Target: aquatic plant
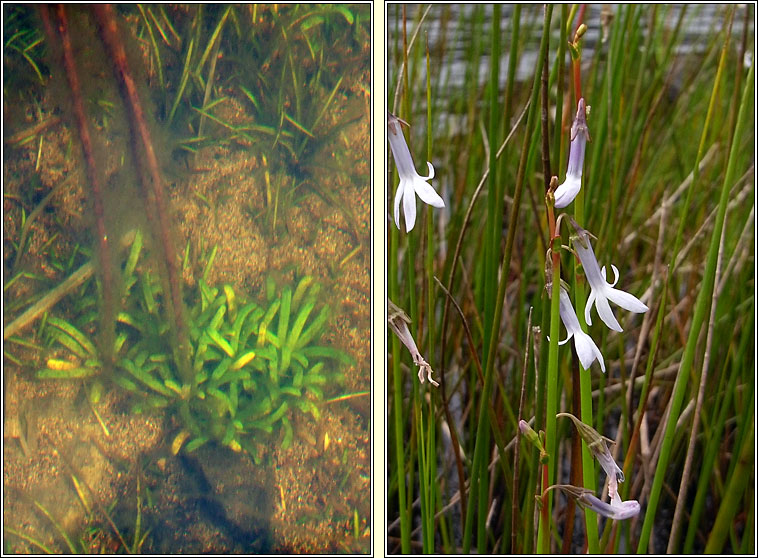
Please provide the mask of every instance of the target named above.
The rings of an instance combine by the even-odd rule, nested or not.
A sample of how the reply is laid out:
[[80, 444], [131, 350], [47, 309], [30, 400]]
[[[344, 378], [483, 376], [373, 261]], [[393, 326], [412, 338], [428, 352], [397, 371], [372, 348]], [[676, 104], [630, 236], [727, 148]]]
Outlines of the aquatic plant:
[[93, 378], [89, 392], [100, 393], [102, 379], [109, 379], [133, 395], [133, 410], [170, 409], [178, 413], [182, 428], [172, 441], [172, 452], [192, 451], [212, 440], [237, 451], [246, 450], [259, 462], [262, 456], [263, 441], [280, 432], [282, 447], [288, 447], [293, 439], [292, 418], [294, 413], [320, 418], [319, 403], [324, 400], [326, 385], [341, 384], [343, 377], [337, 364], [354, 362], [346, 353], [320, 343], [329, 317], [329, 307], [318, 303], [319, 286], [310, 275], [302, 277], [294, 288], [288, 284], [278, 294], [273, 279], [267, 281], [265, 301], [259, 303], [236, 293], [232, 286], [212, 287], [205, 282], [214, 259], [210, 257], [187, 310], [193, 378], [189, 382], [181, 379], [169, 335], [169, 324], [163, 315], [162, 301], [165, 295], [158, 276], [145, 265], [139, 265], [143, 242], [141, 233], [137, 232], [123, 270], [122, 310], [118, 311], [113, 366], [106, 366], [96, 345], [77, 323], [84, 326], [94, 320], [95, 296], [83, 297], [78, 316], [70, 320], [48, 316], [45, 329], [48, 347], [63, 346], [65, 359], [60, 354], [47, 358], [45, 368], [36, 372], [39, 378], [72, 379]]

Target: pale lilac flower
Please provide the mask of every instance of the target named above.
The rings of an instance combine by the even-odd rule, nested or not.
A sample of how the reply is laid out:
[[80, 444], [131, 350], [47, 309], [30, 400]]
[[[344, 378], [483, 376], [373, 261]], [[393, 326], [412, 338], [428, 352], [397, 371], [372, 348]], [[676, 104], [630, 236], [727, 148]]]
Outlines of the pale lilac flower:
[[432, 377], [433, 370], [420, 353], [407, 325], [412, 322], [405, 312], [388, 299], [388, 324], [393, 331], [410, 352], [414, 363], [419, 366], [418, 377], [421, 383], [424, 384], [424, 371], [427, 378], [435, 387], [440, 385]]
[[604, 451], [597, 452], [593, 451], [593, 455], [595, 456], [608, 477], [609, 481], [609, 495], [612, 500], [618, 497], [618, 482], [624, 482], [625, 478], [623, 472], [611, 455], [610, 451], [604, 442], [602, 445]]
[[581, 487], [560, 484], [550, 487], [559, 489], [574, 498], [581, 507], [591, 510], [605, 517], [616, 520], [624, 520], [638, 515], [640, 511], [640, 505], [636, 500], [622, 501], [618, 495], [608, 503], [604, 502], [595, 496], [591, 490]]
[[444, 201], [427, 181], [434, 177], [434, 166], [428, 161], [429, 175], [425, 177], [418, 174], [415, 168], [411, 155], [400, 126], [401, 120], [388, 112], [388, 138], [398, 172], [400, 180], [394, 199], [394, 217], [396, 225], [400, 230], [400, 203], [402, 199], [407, 233], [414, 228], [416, 216], [416, 193], [426, 204], [439, 208], [444, 207]]
[[625, 481], [623, 472], [612, 456], [607, 444], [614, 441], [601, 435], [593, 428], [569, 413], [558, 413], [558, 417], [563, 416], [571, 419], [580, 435], [593, 455], [598, 461], [608, 477], [609, 481], [609, 489], [610, 503], [606, 503], [597, 498], [590, 490], [569, 485], [556, 485], [565, 492], [572, 495], [581, 505], [590, 509], [603, 516], [619, 520], [635, 516], [640, 512], [640, 505], [636, 500], [622, 501], [618, 492], [618, 483]]
[[602, 501], [590, 492], [586, 492], [577, 500], [583, 506], [605, 517], [616, 520], [624, 520], [638, 515], [640, 511], [640, 504], [637, 500], [622, 501], [618, 495], [608, 503]]
[[618, 491], [618, 483], [625, 481], [623, 472], [611, 455], [604, 438], [602, 436], [600, 444], [595, 444], [591, 450], [608, 477], [609, 483], [608, 489], [610, 500], [610, 505], [599, 500], [593, 495], [585, 497], [592, 502], [586, 505], [596, 512], [607, 517], [620, 520], [629, 518], [638, 515], [640, 511], [640, 506], [637, 500], [622, 501]]
[[567, 331], [567, 337], [564, 341], [559, 341], [559, 345], [564, 344], [573, 337], [577, 355], [584, 369], [588, 370], [596, 358], [604, 374], [605, 368], [603, 356], [595, 343], [589, 335], [582, 330], [576, 314], [571, 303], [569, 296], [565, 289], [561, 285], [560, 290], [560, 317]]
[[580, 436], [587, 445], [592, 455], [596, 458], [607, 475], [609, 479], [609, 494], [613, 499], [617, 492], [618, 482], [624, 482], [624, 475], [614, 459], [608, 447], [608, 443], [615, 443], [614, 441], [601, 435], [593, 428], [590, 425], [586, 424], [570, 413], [558, 413], [556, 417], [566, 417], [571, 419], [575, 426]]
[[592, 325], [590, 311], [594, 303], [602, 321], [611, 329], [619, 332], [623, 331], [609, 305], [608, 300], [629, 311], [636, 313], [645, 313], [649, 308], [638, 299], [629, 293], [613, 288], [618, 280], [618, 269], [611, 264], [615, 277], [613, 284], [607, 283], [605, 268], [600, 269], [590, 242], [589, 233], [575, 225], [578, 234], [573, 245], [584, 269], [586, 277], [591, 289], [585, 308], [585, 320], [588, 325]]
[[563, 208], [573, 201], [580, 190], [586, 143], [589, 139], [589, 134], [586, 122], [586, 107], [584, 99], [582, 97], [578, 103], [578, 107], [575, 119], [571, 128], [569, 160], [566, 178], [563, 183], [558, 186], [554, 192], [556, 208]]

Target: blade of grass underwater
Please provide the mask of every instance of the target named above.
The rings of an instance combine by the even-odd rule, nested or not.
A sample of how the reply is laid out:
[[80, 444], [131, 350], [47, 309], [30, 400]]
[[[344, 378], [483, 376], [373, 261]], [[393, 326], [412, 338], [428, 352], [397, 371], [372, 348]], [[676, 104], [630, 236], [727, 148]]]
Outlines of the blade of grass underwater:
[[55, 554], [55, 552], [46, 546], [40, 541], [34, 538], [14, 529], [4, 525], [3, 529], [8, 532], [26, 541], [34, 546], [38, 547], [44, 553], [50, 555]]
[[182, 99], [190, 73], [190, 65], [194, 44], [194, 38], [189, 43], [179, 86], [167, 120], [168, 126], [172, 122], [180, 101]]
[[61, 535], [72, 554], [79, 554], [77, 549], [66, 532], [61, 526], [60, 524], [50, 513], [42, 504], [35, 500], [34, 503], [37, 508], [44, 514], [53, 525], [58, 533]]
[[287, 340], [287, 336], [289, 324], [290, 312], [292, 297], [292, 292], [290, 287], [286, 287], [282, 293], [278, 324], [277, 335], [283, 342]]
[[[160, 89], [165, 89], [165, 82], [163, 72], [163, 65], [161, 60], [157, 42], [151, 26], [144, 9], [141, 4], [137, 4], [138, 9], [143, 19], [143, 21], [148, 32], [156, 61], [155, 66], [157, 70], [159, 81]], [[166, 40], [165, 35], [160, 27], [156, 24], [165, 42]]]
[[315, 306], [315, 301], [309, 301], [303, 306], [298, 314], [286, 340], [285, 345], [290, 347], [290, 349], [294, 349], [296, 343], [300, 336], [306, 322], [312, 311]]
[[71, 324], [63, 320], [50, 315], [47, 320], [48, 324], [58, 329], [66, 335], [78, 343], [90, 357], [97, 357], [97, 351], [94, 345], [84, 334]]
[[195, 69], [195, 74], [200, 74], [214, 46], [221, 33], [232, 8], [231, 6], [228, 6], [218, 23], [211, 36], [198, 64]]

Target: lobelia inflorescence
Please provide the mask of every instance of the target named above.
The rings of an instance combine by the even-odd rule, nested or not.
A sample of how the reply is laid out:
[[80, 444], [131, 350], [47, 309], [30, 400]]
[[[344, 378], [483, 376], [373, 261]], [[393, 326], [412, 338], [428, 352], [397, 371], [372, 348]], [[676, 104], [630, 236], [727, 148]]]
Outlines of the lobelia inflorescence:
[[[607, 283], [605, 267], [600, 267], [590, 241], [593, 236], [568, 215], [560, 215], [555, 222], [556, 238], [563, 218], [567, 218], [573, 230], [571, 237], [572, 250], [582, 267], [591, 290], [586, 301], [584, 316], [587, 325], [592, 325], [591, 310], [595, 307], [602, 322], [610, 329], [619, 332], [623, 330], [610, 307], [609, 301], [633, 313], [645, 313], [649, 308], [632, 294], [615, 288], [619, 278], [618, 269], [611, 264], [614, 275], [613, 283]], [[622, 501], [618, 491], [618, 483], [624, 481], [624, 475], [611, 455], [604, 437], [572, 415], [560, 413], [556, 416], [566, 416], [572, 419], [580, 434], [608, 476], [610, 503], [606, 503], [599, 499], [589, 490], [568, 485], [554, 485], [576, 499], [581, 506], [611, 519], [625, 519], [637, 515], [641, 508], [636, 500]], [[580, 190], [586, 142], [590, 138], [586, 119], [587, 107], [582, 97], [578, 102], [577, 114], [572, 126], [570, 152], [566, 180], [554, 189], [557, 181], [554, 177], [546, 198], [549, 216], [553, 219], [553, 208], [565, 208], [576, 198]], [[596, 359], [603, 373], [606, 371], [604, 359], [598, 347], [589, 335], [583, 330], [570, 299], [567, 289], [562, 285], [558, 285], [560, 300], [559, 313], [568, 335], [561, 345], [573, 338], [577, 355], [584, 370], [588, 370]], [[547, 289], [551, 297], [555, 286], [547, 273]]]

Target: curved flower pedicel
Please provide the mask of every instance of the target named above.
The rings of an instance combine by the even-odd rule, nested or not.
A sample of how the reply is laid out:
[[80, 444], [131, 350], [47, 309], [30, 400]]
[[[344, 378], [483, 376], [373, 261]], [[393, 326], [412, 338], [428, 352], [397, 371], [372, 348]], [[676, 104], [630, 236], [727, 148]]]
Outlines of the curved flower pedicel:
[[586, 122], [586, 106], [585, 101], [582, 97], [578, 103], [577, 113], [571, 129], [571, 137], [569, 159], [566, 178], [563, 183], [558, 186], [554, 192], [556, 208], [563, 208], [572, 202], [580, 190], [586, 143], [589, 139], [589, 134]]
[[415, 195], [418, 194], [422, 201], [434, 207], [441, 208], [445, 205], [443, 200], [427, 181], [434, 177], [434, 166], [428, 161], [429, 175], [425, 177], [418, 174], [415, 168], [409, 149], [402, 132], [400, 125], [403, 121], [388, 112], [388, 138], [398, 172], [400, 180], [394, 199], [394, 217], [396, 225], [400, 230], [400, 203], [402, 199], [407, 233], [414, 228], [416, 216], [416, 206]]
[[612, 265], [615, 277], [614, 282], [610, 284], [606, 282], [605, 266], [601, 271], [590, 242], [589, 233], [574, 224], [577, 233], [573, 246], [580, 260], [591, 290], [585, 309], [585, 320], [588, 325], [592, 325], [590, 311], [594, 303], [602, 321], [611, 329], [619, 332], [623, 331], [608, 303], [609, 300], [629, 311], [636, 313], [645, 313], [649, 308], [632, 294], [614, 288], [618, 280], [618, 269]]
[[564, 344], [573, 337], [576, 351], [583, 368], [587, 371], [596, 358], [604, 374], [605, 368], [603, 356], [595, 343], [589, 335], [582, 330], [576, 314], [574, 310], [567, 292], [562, 286], [560, 289], [560, 317], [566, 328], [568, 335], [565, 340], [559, 341], [559, 345]]

